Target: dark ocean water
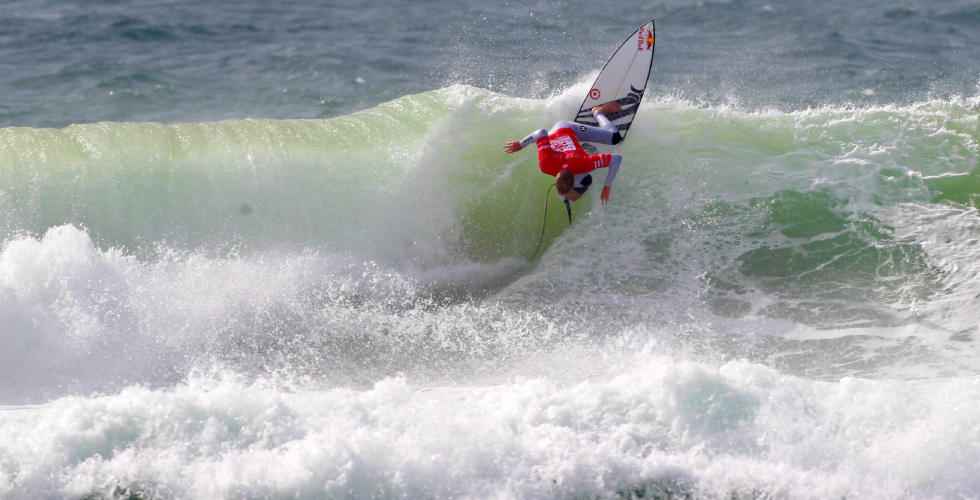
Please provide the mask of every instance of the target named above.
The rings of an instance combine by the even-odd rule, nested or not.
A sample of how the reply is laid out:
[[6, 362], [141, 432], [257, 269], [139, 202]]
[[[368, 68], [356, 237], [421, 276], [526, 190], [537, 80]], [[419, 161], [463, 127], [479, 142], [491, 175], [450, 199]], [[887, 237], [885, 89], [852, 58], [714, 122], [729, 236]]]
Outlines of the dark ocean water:
[[[980, 97], [980, 7], [974, 2], [616, 2], [479, 3], [436, 1], [407, 3], [14, 1], [0, 9], [0, 498], [980, 498], [980, 349]], [[571, 116], [601, 66], [626, 35], [652, 17], [658, 34], [650, 87], [621, 153], [626, 157], [606, 207], [590, 194], [575, 206], [571, 227], [554, 199], [544, 213], [549, 180], [538, 172], [533, 154], [504, 155], [499, 145]]]
[[491, 5], [438, 2], [324, 2], [228, 3], [208, 2], [43, 2], [6, 2], [0, 25], [0, 89], [6, 97], [0, 109], [0, 125], [58, 127], [105, 120], [187, 122], [240, 118], [327, 118], [359, 110], [405, 95], [462, 83], [516, 96], [540, 98], [555, 94], [597, 68], [628, 28], [654, 16], [660, 28], [655, 85], [658, 91], [713, 104], [734, 101], [751, 108], [798, 109], [822, 105], [902, 103], [976, 93], [980, 8], [973, 1], [915, 2], [808, 2], [786, 3], [765, 1], [628, 3], [606, 13], [590, 2], [507, 2]]

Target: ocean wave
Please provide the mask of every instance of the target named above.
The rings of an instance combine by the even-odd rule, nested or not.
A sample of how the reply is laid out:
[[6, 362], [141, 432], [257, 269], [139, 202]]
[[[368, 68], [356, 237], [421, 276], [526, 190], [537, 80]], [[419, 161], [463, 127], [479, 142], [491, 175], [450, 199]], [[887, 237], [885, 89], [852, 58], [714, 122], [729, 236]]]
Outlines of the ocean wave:
[[[279, 245], [309, 246], [366, 253], [382, 244], [401, 248], [426, 247], [425, 255], [451, 251], [482, 259], [530, 255], [539, 229], [547, 179], [536, 172], [534, 154], [504, 155], [498, 145], [565, 116], [578, 87], [545, 101], [514, 99], [471, 87], [456, 86], [398, 99], [358, 113], [329, 120], [241, 120], [198, 124], [104, 123], [70, 126], [63, 129], [8, 128], [0, 130], [0, 169], [5, 180], [0, 199], [4, 239], [16, 234], [41, 234], [49, 227], [68, 223], [88, 228], [100, 245], [143, 249], [162, 241], [191, 248], [267, 248]], [[819, 183], [851, 202], [885, 205], [899, 198], [972, 203], [976, 196], [977, 106], [973, 101], [932, 101], [911, 106], [889, 106], [858, 109], [826, 108], [792, 112], [743, 112], [731, 107], [703, 107], [681, 100], [666, 98], [646, 101], [636, 130], [623, 150], [627, 160], [615, 197], [627, 204], [654, 187], [726, 201], [788, 189], [804, 191]], [[561, 212], [555, 209], [548, 221], [547, 241], [561, 233]], [[590, 198], [575, 208], [586, 214], [592, 202]]]
[[[577, 205], [571, 227], [560, 209], [542, 216], [549, 179], [538, 172], [532, 152], [504, 155], [499, 144], [562, 117], [577, 105], [582, 85], [546, 100], [515, 99], [462, 85], [408, 96], [362, 112], [329, 120], [251, 120], [192, 124], [100, 123], [56, 129], [2, 128], [0, 207], [5, 268], [0, 287], [15, 349], [8, 361], [23, 368], [51, 353], [92, 352], [127, 372], [130, 358], [153, 367], [146, 380], [167, 380], [219, 358], [238, 367], [305, 365], [314, 377], [324, 355], [337, 367], [329, 377], [362, 371], [363, 378], [479, 360], [506, 360], [557, 340], [600, 339], [633, 325], [676, 325], [677, 342], [693, 327], [707, 345], [724, 344], [724, 331], [758, 331], [785, 341], [721, 350], [780, 365], [797, 343], [851, 336], [863, 345], [889, 339], [828, 364], [800, 363], [794, 372], [831, 376], [913, 370], [910, 365], [971, 371], [965, 340], [973, 339], [973, 315], [960, 311], [977, 293], [973, 282], [980, 256], [967, 242], [950, 245], [951, 234], [971, 232], [978, 160], [977, 104], [970, 99], [853, 109], [835, 107], [795, 111], [744, 111], [734, 105], [709, 107], [670, 97], [646, 100], [623, 153], [627, 157], [609, 205], [600, 206], [593, 192]], [[80, 373], [69, 362], [44, 384], [56, 388]], [[923, 220], [942, 220], [942, 235], [915, 228]], [[90, 387], [119, 383], [125, 376], [92, 376]], [[529, 262], [544, 223], [542, 252]], [[923, 346], [944, 345], [940, 355]]]

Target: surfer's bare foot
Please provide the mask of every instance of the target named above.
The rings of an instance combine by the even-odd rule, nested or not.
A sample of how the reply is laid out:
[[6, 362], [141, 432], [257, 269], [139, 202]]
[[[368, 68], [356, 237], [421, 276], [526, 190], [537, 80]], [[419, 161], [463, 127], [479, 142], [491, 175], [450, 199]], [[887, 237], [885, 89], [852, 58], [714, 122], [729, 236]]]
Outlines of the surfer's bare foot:
[[611, 101], [604, 104], [600, 106], [593, 107], [592, 112], [593, 114], [600, 110], [604, 114], [609, 114], [614, 113], [619, 111], [623, 108], [619, 103], [615, 101]]

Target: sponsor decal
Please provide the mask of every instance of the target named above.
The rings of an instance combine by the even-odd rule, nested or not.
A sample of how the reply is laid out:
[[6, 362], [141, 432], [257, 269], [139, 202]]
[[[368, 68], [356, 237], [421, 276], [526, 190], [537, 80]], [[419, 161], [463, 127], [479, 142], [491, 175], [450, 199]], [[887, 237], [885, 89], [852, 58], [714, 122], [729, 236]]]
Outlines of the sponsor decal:
[[642, 28], [638, 31], [638, 51], [650, 50], [655, 42], [655, 38], [652, 30], [646, 30]]
[[575, 151], [576, 149], [574, 141], [568, 136], [559, 136], [551, 140], [551, 144], [554, 151], [564, 152]]
[[590, 90], [589, 94], [590, 98], [594, 100], [598, 100], [601, 96], [601, 92], [598, 89], [594, 88]]

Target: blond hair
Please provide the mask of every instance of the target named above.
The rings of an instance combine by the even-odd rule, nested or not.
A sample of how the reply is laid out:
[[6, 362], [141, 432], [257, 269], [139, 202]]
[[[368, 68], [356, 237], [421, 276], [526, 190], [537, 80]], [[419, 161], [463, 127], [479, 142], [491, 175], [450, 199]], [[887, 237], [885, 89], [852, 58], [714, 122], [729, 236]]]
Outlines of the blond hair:
[[570, 170], [563, 170], [555, 176], [556, 191], [560, 194], [568, 193], [573, 188], [574, 182], [574, 176]]

